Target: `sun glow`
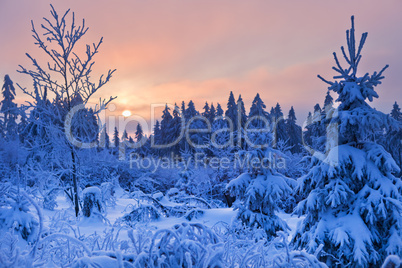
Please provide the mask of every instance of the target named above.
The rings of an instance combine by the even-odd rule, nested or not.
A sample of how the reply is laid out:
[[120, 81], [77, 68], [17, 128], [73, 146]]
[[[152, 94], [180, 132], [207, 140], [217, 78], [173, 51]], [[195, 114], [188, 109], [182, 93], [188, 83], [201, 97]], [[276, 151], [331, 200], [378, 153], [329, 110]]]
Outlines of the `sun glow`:
[[128, 110], [126, 110], [122, 112], [122, 115], [125, 117], [127, 117], [131, 116], [131, 112]]

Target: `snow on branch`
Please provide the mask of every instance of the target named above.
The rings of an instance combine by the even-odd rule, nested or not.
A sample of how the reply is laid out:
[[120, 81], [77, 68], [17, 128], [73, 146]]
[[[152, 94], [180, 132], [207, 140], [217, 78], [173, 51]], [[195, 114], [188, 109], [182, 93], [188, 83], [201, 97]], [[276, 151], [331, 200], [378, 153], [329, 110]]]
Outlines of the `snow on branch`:
[[[361, 77], [357, 77], [358, 66], [362, 57], [361, 52], [366, 41], [368, 34], [367, 32], [363, 33], [360, 40], [357, 50], [356, 49], [355, 29], [354, 22], [354, 15], [351, 18], [351, 29], [346, 31], [347, 48], [347, 52], [342, 45], [341, 49], [343, 57], [349, 66], [347, 68], [343, 68], [335, 51], [333, 54], [336, 66], [331, 68], [339, 74], [332, 77], [334, 80], [341, 79], [341, 81], [335, 81], [333, 82], [325, 79], [320, 75], [317, 77], [331, 86], [327, 88], [339, 94], [339, 98], [336, 100], [342, 102], [353, 103], [357, 98], [363, 101], [367, 99], [372, 102], [373, 97], [378, 98], [378, 94], [374, 91], [374, 87], [380, 84], [382, 79], [384, 78], [383, 73], [388, 67], [387, 64], [379, 73], [375, 72], [371, 75], [368, 73]], [[358, 86], [359, 94], [350, 90], [351, 86], [347, 87], [347, 83], [354, 83]]]

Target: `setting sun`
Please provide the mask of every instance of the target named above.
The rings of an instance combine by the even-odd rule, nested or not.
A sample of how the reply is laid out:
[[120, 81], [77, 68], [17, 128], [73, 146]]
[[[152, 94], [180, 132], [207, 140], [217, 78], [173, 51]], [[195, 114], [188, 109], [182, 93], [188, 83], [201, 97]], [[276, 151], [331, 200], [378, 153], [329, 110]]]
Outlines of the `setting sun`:
[[123, 111], [122, 115], [125, 117], [127, 117], [131, 116], [131, 112], [128, 110], [124, 110], [126, 111]]

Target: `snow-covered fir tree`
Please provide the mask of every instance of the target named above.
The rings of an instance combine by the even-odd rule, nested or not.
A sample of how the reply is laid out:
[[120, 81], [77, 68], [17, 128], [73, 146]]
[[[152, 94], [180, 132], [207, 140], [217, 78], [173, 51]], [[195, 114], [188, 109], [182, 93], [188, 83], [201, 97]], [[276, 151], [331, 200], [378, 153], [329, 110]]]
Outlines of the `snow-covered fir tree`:
[[321, 123], [321, 113], [322, 111], [320, 105], [318, 103], [314, 106], [313, 119], [313, 123], [317, 123], [317, 125], [320, 121]]
[[207, 117], [205, 118], [209, 118], [210, 116], [210, 108], [208, 102], [205, 102], [205, 104], [203, 108], [204, 110], [204, 112], [202, 112], [202, 116]]
[[153, 145], [160, 145], [161, 143], [161, 130], [159, 120], [156, 120], [153, 130], [153, 134], [151, 138], [151, 146], [154, 152], [154, 153], [159, 154], [159, 149], [157, 148], [155, 147], [158, 147]]
[[324, 81], [330, 85], [329, 89], [338, 94], [337, 100], [340, 104], [336, 116], [331, 120], [331, 124], [338, 124], [339, 138], [333, 137], [333, 143], [327, 156], [322, 162], [317, 161], [309, 173], [298, 180], [298, 191], [307, 197], [297, 205], [295, 213], [306, 216], [298, 227], [293, 241], [298, 249], [304, 248], [311, 253], [322, 247], [321, 258], [331, 267], [378, 267], [388, 254], [402, 255], [402, 183], [400, 178], [396, 178], [392, 173], [400, 171], [389, 153], [381, 146], [372, 141], [373, 133], [376, 128], [382, 128], [391, 123], [388, 116], [370, 107], [366, 100], [371, 101], [379, 96], [374, 88], [381, 83], [383, 71], [389, 66], [384, 67], [379, 73], [375, 72], [371, 75], [357, 76], [357, 68], [361, 58], [361, 52], [367, 37], [367, 32], [362, 35], [360, 42], [356, 47], [355, 38], [354, 17], [352, 23], [351, 29], [347, 31], [347, 48], [340, 49], [349, 67], [343, 68], [340, 63], [337, 56], [334, 52], [336, 65], [333, 69], [338, 73], [334, 78], [334, 82], [326, 80], [319, 76]]
[[21, 143], [24, 143], [24, 138], [25, 138], [23, 134], [28, 124], [28, 120], [26, 112], [27, 109], [25, 105], [21, 105], [19, 111], [20, 118], [20, 122], [18, 124], [18, 132]]
[[333, 99], [331, 95], [329, 90], [328, 90], [324, 101], [323, 112], [328, 113], [333, 107]]
[[171, 152], [172, 151], [174, 155], [179, 155], [180, 153], [181, 148], [184, 149], [184, 143], [185, 139], [183, 138], [185, 129], [185, 120], [182, 116], [180, 109], [175, 102], [175, 107], [172, 113], [173, 115], [172, 124], [171, 141], [175, 143], [174, 144], [171, 148]]
[[216, 115], [218, 117], [223, 116], [224, 113], [222, 108], [220, 104], [218, 103], [217, 102]]
[[128, 134], [126, 129], [124, 129], [122, 136], [122, 141], [126, 141], [130, 138], [128, 138]]
[[265, 121], [264, 119], [268, 120], [269, 119], [269, 115], [268, 114], [265, 110], [266, 106], [262, 100], [261, 99], [259, 93], [257, 93], [252, 103], [248, 117], [249, 118], [256, 117], [249, 124], [255, 127], [264, 127], [265, 125]]
[[185, 139], [185, 146], [184, 150], [187, 151], [194, 151], [197, 147], [201, 146], [206, 142], [205, 133], [191, 133], [191, 131], [187, 133], [187, 131], [191, 130], [192, 129], [205, 129], [205, 122], [199, 118], [200, 114], [196, 109], [193, 101], [191, 100], [190, 100], [184, 115], [186, 122], [186, 127], [187, 127], [185, 135], [188, 135], [189, 139]]
[[311, 129], [312, 148], [319, 151], [324, 152], [325, 150], [325, 127], [326, 129], [325, 122], [323, 116], [324, 112], [321, 108], [319, 104], [317, 103], [314, 107], [313, 111]]
[[170, 109], [167, 104], [166, 104], [162, 114], [162, 119], [160, 124], [161, 132], [161, 141], [160, 139], [161, 144], [162, 144], [166, 145], [170, 143], [172, 139], [172, 120], [173, 118], [170, 112]]
[[237, 107], [234, 96], [232, 91], [231, 90], [229, 97], [227, 105], [227, 109], [225, 112], [225, 117], [231, 120], [233, 124], [233, 130], [236, 130], [237, 128]]
[[395, 120], [394, 124], [387, 129], [384, 136], [382, 131], [379, 131], [379, 138], [381, 143], [392, 156], [396, 162], [399, 168], [401, 169], [398, 176], [402, 176], [402, 138], [402, 114], [400, 110], [399, 106], [396, 101], [390, 114], [390, 117]]
[[331, 95], [330, 96], [330, 91], [327, 91], [326, 98], [325, 96], [323, 108], [321, 114], [321, 129], [320, 129], [322, 137], [321, 138], [321, 142], [325, 145], [321, 145], [323, 151], [326, 152], [328, 151], [327, 135], [327, 131], [326, 129], [331, 121], [332, 116], [334, 111], [333, 106], [333, 99]]
[[291, 186], [294, 186], [295, 181], [286, 177], [279, 173], [269, 166], [273, 156], [281, 153], [277, 151], [269, 148], [249, 148], [249, 151], [240, 151], [240, 156], [248, 158], [249, 163], [253, 163], [248, 166], [248, 172], [242, 174], [228, 183], [227, 188], [232, 196], [237, 197], [233, 207], [238, 210], [237, 217], [245, 226], [264, 230], [268, 240], [272, 239], [278, 231], [287, 231], [289, 228], [285, 222], [275, 214], [279, 209], [277, 203], [280, 199], [290, 195], [292, 190]]
[[266, 106], [260, 97], [258, 92], [252, 103], [249, 114], [248, 118], [249, 118], [247, 129], [253, 130], [250, 132], [246, 132], [247, 137], [246, 138], [247, 142], [251, 145], [260, 145], [269, 144], [272, 138], [270, 126], [270, 119], [268, 114], [265, 110]]
[[236, 121], [235, 135], [236, 143], [236, 147], [239, 149], [245, 149], [246, 146], [244, 134], [244, 126], [247, 120], [247, 117], [245, 109], [243, 100], [240, 93], [236, 105], [237, 106]]
[[135, 143], [136, 152], [142, 156], [145, 156], [149, 151], [149, 140], [146, 136], [143, 131], [142, 126], [139, 122], [136, 127], [135, 138], [135, 142], [133, 139], [133, 143]]
[[185, 110], [184, 115], [187, 121], [194, 117], [199, 115], [199, 112], [196, 110], [194, 102], [191, 99], [188, 104], [186, 109]]
[[292, 106], [289, 112], [288, 116], [286, 120], [286, 130], [287, 136], [286, 145], [291, 149], [289, 150], [293, 153], [300, 153], [302, 149], [302, 131], [301, 127], [296, 124], [296, 117], [295, 112], [293, 106]]
[[282, 109], [279, 103], [277, 103], [274, 109], [271, 110], [271, 118], [273, 119], [272, 124], [273, 122], [273, 127], [272, 127], [274, 135], [273, 140], [273, 145], [275, 149], [277, 144], [277, 143], [283, 141], [281, 142], [286, 142], [287, 138], [286, 128], [284, 116], [282, 110]]
[[400, 108], [397, 102], [395, 100], [395, 103], [393, 105], [393, 109], [391, 111], [390, 116], [396, 120], [402, 122], [402, 113]]
[[114, 148], [118, 148], [120, 144], [120, 141], [119, 132], [116, 126], [114, 129], [113, 136], [113, 140], [112, 138]]
[[[241, 128], [243, 128], [247, 120], [247, 117], [243, 100], [240, 93], [238, 100], [237, 101], [237, 106], [238, 112], [236, 116], [237, 123], [240, 124]], [[240, 115], [240, 119], [239, 117]]]
[[306, 145], [311, 146], [312, 144], [312, 116], [311, 112], [309, 112], [307, 117], [303, 125], [304, 129], [303, 136], [303, 144]]
[[[73, 117], [72, 121], [72, 125], [71, 127], [73, 135], [78, 141], [88, 143], [95, 142], [98, 140], [98, 136], [99, 128], [96, 116], [92, 108], [85, 108], [76, 112]], [[74, 105], [78, 105], [83, 104], [80, 97], [78, 102], [77, 100]]]
[[142, 138], [143, 140], [144, 135], [141, 124], [138, 123], [136, 129], [135, 136], [136, 142], [141, 142]]
[[10, 75], [5, 75], [4, 79], [4, 83], [2, 87], [2, 93], [3, 99], [0, 103], [0, 111], [3, 115], [3, 120], [2, 124], [3, 134], [7, 140], [15, 140], [19, 137], [17, 135], [18, 133], [18, 129], [17, 120], [19, 113], [19, 111], [16, 103], [14, 103], [15, 95], [15, 89], [12, 81], [9, 76]]
[[104, 125], [100, 133], [99, 142], [99, 147], [104, 148], [107, 150], [110, 148], [110, 139], [108, 134], [107, 131], [106, 125]]
[[209, 111], [209, 115], [208, 118], [211, 124], [213, 123], [211, 122], [213, 122], [216, 115], [216, 111], [213, 103], [212, 103]]

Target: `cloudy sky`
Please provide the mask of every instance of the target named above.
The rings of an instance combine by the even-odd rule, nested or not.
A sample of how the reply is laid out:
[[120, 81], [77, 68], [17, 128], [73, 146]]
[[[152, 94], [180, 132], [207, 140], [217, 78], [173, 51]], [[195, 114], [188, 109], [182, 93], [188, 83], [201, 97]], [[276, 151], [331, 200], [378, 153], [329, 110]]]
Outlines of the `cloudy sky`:
[[[149, 119], [151, 103], [170, 103], [193, 100], [200, 111], [205, 101], [222, 104], [225, 108], [229, 94], [232, 90], [235, 95], [241, 94], [246, 104], [247, 112], [254, 96], [259, 93], [269, 109], [279, 101], [286, 115], [293, 104], [300, 124], [316, 102], [322, 105], [327, 86], [317, 78], [318, 73], [329, 79], [334, 75], [332, 52], [340, 52], [340, 46], [345, 44], [345, 30], [350, 27], [350, 16], [355, 15], [357, 35], [368, 30], [369, 34], [364, 50], [360, 73], [378, 71], [386, 64], [390, 65], [383, 84], [378, 87], [379, 99], [373, 102], [373, 106], [386, 113], [390, 112], [393, 103], [402, 101], [402, 87], [400, 81], [402, 73], [402, 1], [394, 0], [381, 2], [375, 1], [275, 1], [205, 0], [179, 1], [175, 0], [157, 1], [153, 0], [115, 1], [53, 1], [56, 9], [61, 13], [70, 7], [78, 19], [84, 18], [90, 28], [82, 43], [97, 42], [103, 35], [104, 41], [94, 67], [94, 78], [112, 68], [118, 69], [111, 82], [99, 91], [94, 100], [99, 97], [118, 96], [114, 103], [116, 107], [115, 113], [120, 114], [124, 109]], [[16, 72], [19, 64], [30, 68], [25, 52], [45, 63], [43, 54], [34, 44], [31, 34], [31, 19], [38, 27], [44, 17], [50, 17], [50, 1], [14, 0], [0, 0], [0, 77], [9, 74], [12, 80], [28, 88], [33, 87], [30, 79]], [[19, 90], [16, 97], [20, 103], [28, 99]]]

